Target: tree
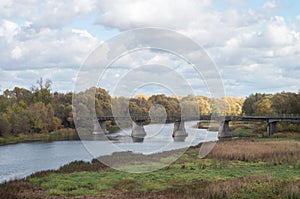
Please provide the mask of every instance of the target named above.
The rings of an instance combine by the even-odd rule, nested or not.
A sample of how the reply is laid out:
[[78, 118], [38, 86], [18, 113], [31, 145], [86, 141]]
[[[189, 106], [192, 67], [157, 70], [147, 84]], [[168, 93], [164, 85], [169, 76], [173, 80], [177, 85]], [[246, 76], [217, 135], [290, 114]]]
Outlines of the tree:
[[112, 115], [111, 108], [111, 97], [106, 90], [105, 90], [101, 88], [93, 88], [91, 89], [95, 89], [95, 104], [96, 112], [98, 116], [103, 116]]
[[266, 115], [271, 114], [273, 113], [272, 104], [272, 100], [271, 102], [270, 97], [265, 97], [259, 101], [255, 103], [254, 108], [255, 106], [255, 114], [258, 115]]
[[44, 83], [43, 78], [40, 78], [40, 80], [37, 80], [38, 87], [32, 87], [33, 95], [33, 101], [36, 102], [42, 102], [47, 105], [48, 104], [50, 103], [52, 98], [51, 93], [50, 86], [51, 88], [52, 81], [48, 79], [47, 78], [45, 82]]
[[201, 115], [209, 115], [211, 113], [212, 109], [210, 102], [208, 98], [203, 96], [199, 96], [197, 97], [199, 109]]
[[55, 92], [53, 95], [51, 104], [53, 108], [54, 114], [55, 117], [59, 118], [59, 119], [64, 127], [68, 127], [70, 128], [74, 127], [74, 124], [72, 114], [72, 93], [70, 93], [70, 92], [66, 94]]
[[13, 104], [12, 106], [8, 108], [7, 115], [8, 120], [10, 124], [11, 129], [11, 133], [16, 135], [17, 134], [24, 133], [28, 133], [30, 130], [29, 119], [26, 113], [26, 109], [25, 105], [19, 104]]
[[42, 102], [37, 102], [29, 107], [27, 111], [30, 120], [31, 128], [36, 132], [44, 132], [48, 133], [48, 132], [52, 131], [58, 127], [54, 125], [58, 124], [57, 123], [57, 119], [54, 116], [54, 114], [53, 109], [51, 104], [48, 104], [47, 106]]
[[263, 94], [258, 93], [254, 94], [249, 95], [251, 96], [246, 97], [246, 98], [244, 102], [242, 107], [242, 111], [244, 114], [251, 115], [255, 113], [255, 106], [254, 108], [255, 103], [256, 103], [262, 99], [265, 95]]
[[6, 135], [10, 133], [11, 128], [8, 120], [6, 116], [7, 115], [1, 114], [0, 115], [0, 136]]

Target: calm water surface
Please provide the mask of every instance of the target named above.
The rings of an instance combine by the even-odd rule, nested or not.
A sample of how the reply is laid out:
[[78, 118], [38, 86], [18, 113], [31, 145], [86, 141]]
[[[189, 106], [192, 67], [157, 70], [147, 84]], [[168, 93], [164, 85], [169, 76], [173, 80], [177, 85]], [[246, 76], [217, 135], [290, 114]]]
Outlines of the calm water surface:
[[[80, 141], [63, 141], [44, 143], [46, 142], [24, 143], [4, 146], [0, 146], [0, 183], [18, 178], [22, 178], [39, 171], [53, 169], [57, 169], [63, 165], [76, 160], [91, 161], [94, 156], [110, 155], [112, 152], [121, 151], [127, 151], [129, 150], [138, 153], [150, 154], [174, 149], [187, 147], [191, 145], [196, 145], [201, 142], [217, 139], [217, 132], [209, 132], [203, 129], [196, 129], [191, 127], [197, 123], [195, 122], [186, 122], [186, 129], [189, 135], [184, 142], [173, 142], [172, 136], [173, 124], [167, 124], [162, 128], [156, 124], [145, 126], [145, 128], [147, 135], [142, 143], [134, 143], [129, 135], [130, 130], [127, 132], [119, 132], [112, 135], [115, 139], [112, 141], [85, 141], [84, 144]], [[92, 152], [92, 156], [88, 151], [93, 151], [93, 146], [97, 149], [100, 147], [97, 154]], [[161, 129], [158, 134], [151, 134], [151, 131], [157, 131], [157, 129]], [[112, 142], [115, 147], [112, 147]]]

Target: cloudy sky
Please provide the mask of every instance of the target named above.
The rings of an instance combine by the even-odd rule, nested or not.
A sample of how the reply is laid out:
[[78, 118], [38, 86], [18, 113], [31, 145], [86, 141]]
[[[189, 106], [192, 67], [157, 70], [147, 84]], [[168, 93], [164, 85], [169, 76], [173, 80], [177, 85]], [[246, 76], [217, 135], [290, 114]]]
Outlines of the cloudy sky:
[[[64, 1], [54, 0], [5, 0], [0, 2], [0, 86], [1, 91], [14, 88], [16, 86], [30, 88], [40, 77], [51, 79], [53, 84], [51, 89], [62, 92], [72, 91], [77, 74], [81, 66], [89, 55], [103, 42], [110, 39], [124, 31], [136, 28], [153, 27], [158, 27], [176, 31], [190, 38], [203, 47], [215, 64], [223, 81], [226, 95], [243, 97], [255, 92], [273, 93], [283, 91], [299, 92], [300, 86], [300, 2], [296, 0], [272, 0], [268, 1], [254, 0], [223, 0], [219, 1], [205, 0], [95, 0], [68, 0]], [[132, 65], [149, 65], [154, 64], [179, 66], [177, 72], [182, 72], [183, 76], [191, 85], [195, 89], [197, 94], [202, 94], [201, 87], [193, 72], [189, 72], [189, 65], [164, 53], [157, 51], [149, 51], [121, 58], [115, 63], [120, 69], [109, 69], [106, 77], [114, 77], [114, 81], [118, 81], [123, 74], [120, 68]], [[110, 89], [110, 84], [102, 80], [101, 86]], [[159, 68], [154, 66], [155, 72]]]

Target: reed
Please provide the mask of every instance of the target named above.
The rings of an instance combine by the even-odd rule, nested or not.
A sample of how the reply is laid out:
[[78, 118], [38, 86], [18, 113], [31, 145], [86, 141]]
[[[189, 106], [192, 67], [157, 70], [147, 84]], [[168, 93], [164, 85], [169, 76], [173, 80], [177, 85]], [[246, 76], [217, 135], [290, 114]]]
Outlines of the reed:
[[211, 152], [208, 156], [208, 158], [212, 158], [226, 160], [237, 160], [250, 162], [251, 161], [256, 161], [254, 162], [260, 161], [277, 164], [283, 163], [285, 162], [290, 163], [298, 161], [300, 158], [300, 142], [294, 140], [272, 141], [266, 141], [244, 140], [231, 140], [233, 141], [218, 142]]

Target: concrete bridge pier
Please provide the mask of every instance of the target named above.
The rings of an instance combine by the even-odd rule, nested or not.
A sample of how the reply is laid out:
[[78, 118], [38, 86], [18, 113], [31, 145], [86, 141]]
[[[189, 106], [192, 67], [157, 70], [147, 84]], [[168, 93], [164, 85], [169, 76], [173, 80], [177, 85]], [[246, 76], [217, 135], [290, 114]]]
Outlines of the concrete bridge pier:
[[276, 126], [277, 122], [275, 121], [268, 121], [267, 132], [267, 136], [270, 136], [274, 134], [275, 132], [276, 134]]
[[95, 121], [94, 123], [93, 134], [105, 134], [109, 132], [106, 130], [106, 125], [105, 121]]
[[220, 124], [218, 132], [218, 137], [221, 138], [231, 137], [232, 136], [229, 128], [229, 121], [227, 120], [223, 121], [220, 123]]
[[176, 141], [185, 141], [185, 139], [188, 135], [185, 129], [184, 125], [184, 121], [177, 121], [174, 123], [174, 127], [172, 136], [175, 142]]
[[146, 137], [146, 132], [143, 126], [144, 121], [135, 121], [137, 122], [132, 122], [132, 132], [131, 136], [132, 136], [134, 142], [143, 142], [145, 135]]

